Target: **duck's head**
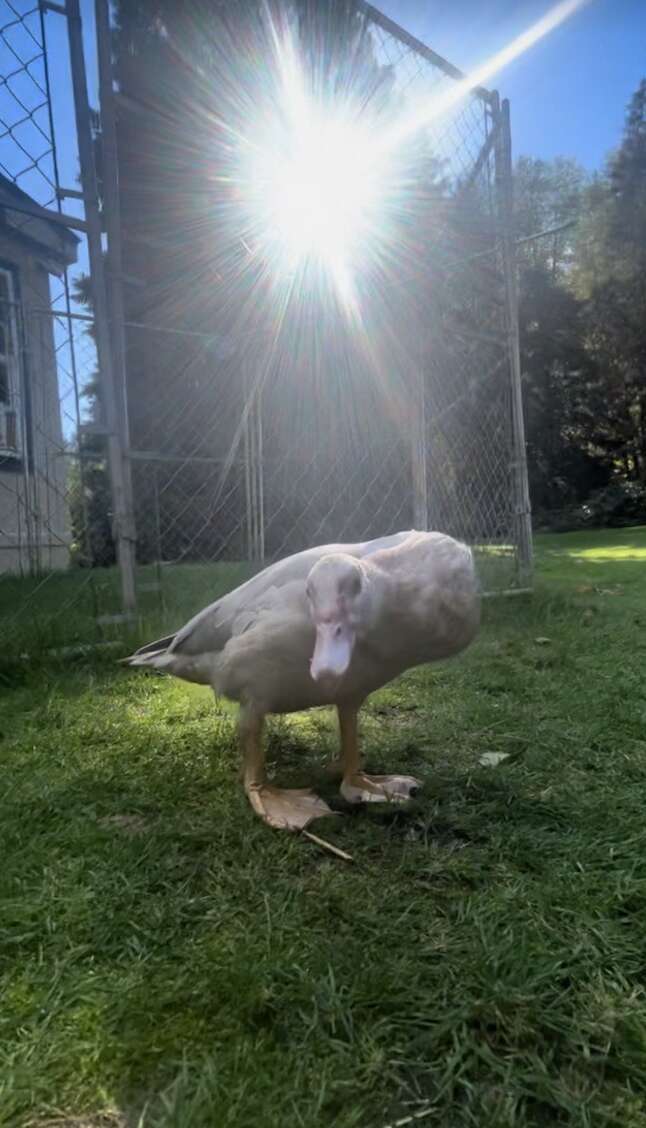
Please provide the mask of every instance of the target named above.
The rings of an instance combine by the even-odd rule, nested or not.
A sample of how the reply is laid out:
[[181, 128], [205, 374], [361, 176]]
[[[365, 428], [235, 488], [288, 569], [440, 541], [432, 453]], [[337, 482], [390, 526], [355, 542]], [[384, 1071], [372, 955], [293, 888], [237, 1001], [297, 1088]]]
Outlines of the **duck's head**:
[[316, 642], [310, 665], [311, 675], [316, 682], [340, 679], [349, 667], [357, 636], [361, 629], [364, 607], [365, 585], [365, 572], [358, 559], [342, 554], [330, 554], [317, 562], [309, 573], [306, 589], [310, 614], [316, 630]]

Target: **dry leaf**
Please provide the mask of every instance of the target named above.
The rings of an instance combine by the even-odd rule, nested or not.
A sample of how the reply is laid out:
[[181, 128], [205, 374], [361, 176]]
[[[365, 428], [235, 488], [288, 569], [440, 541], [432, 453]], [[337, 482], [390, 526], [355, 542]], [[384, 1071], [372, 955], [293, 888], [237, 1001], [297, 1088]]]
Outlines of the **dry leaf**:
[[509, 757], [509, 753], [499, 752], [486, 752], [481, 755], [479, 759], [480, 765], [494, 767]]

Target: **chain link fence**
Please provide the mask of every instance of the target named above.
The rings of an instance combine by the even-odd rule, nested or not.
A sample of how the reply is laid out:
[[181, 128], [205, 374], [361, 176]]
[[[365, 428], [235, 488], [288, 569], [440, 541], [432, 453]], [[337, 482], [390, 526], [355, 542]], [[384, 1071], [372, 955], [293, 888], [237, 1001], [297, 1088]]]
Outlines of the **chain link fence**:
[[0, 86], [2, 93], [0, 116], [0, 172], [45, 206], [56, 204], [56, 185], [50, 111], [51, 104], [48, 85], [42, 19], [38, 4], [21, 0], [2, 0], [0, 7]]
[[[127, 421], [124, 448], [130, 538], [134, 535], [137, 611], [168, 629], [262, 564], [315, 543], [359, 540], [412, 527], [439, 528], [468, 541], [477, 551], [484, 589], [506, 591], [528, 586], [531, 554], [515, 320], [508, 118], [496, 95], [480, 89], [453, 99], [461, 73], [365, 3], [363, 34], [401, 117], [427, 107], [413, 141], [424, 153], [402, 227], [402, 253], [363, 303], [360, 326], [329, 302], [313, 315], [274, 316], [266, 303], [254, 319], [232, 314], [230, 330], [153, 300], [130, 273], [128, 200], [123, 223]], [[0, 598], [22, 647], [28, 637], [58, 645], [89, 641], [114, 629], [124, 610], [119, 581], [124, 530], [115, 518], [92, 315], [73, 298], [74, 279], [86, 260], [83, 230], [76, 241], [50, 214], [41, 218], [53, 256], [43, 257], [35, 285], [20, 271], [20, 290], [6, 294], [1, 333], [15, 341], [16, 389], [6, 407], [20, 421], [22, 449], [0, 448]], [[33, 239], [36, 222], [29, 200], [54, 211], [62, 207], [42, 13], [28, 2], [0, 0], [0, 190], [21, 189], [0, 227], [0, 268], [5, 257], [7, 216], [15, 216], [11, 239]], [[122, 100], [118, 126], [127, 134], [137, 113]]]
[[[506, 240], [509, 224], [505, 120], [496, 95], [476, 90], [419, 127], [429, 179], [416, 188], [414, 243], [389, 274], [387, 286], [364, 303], [361, 331], [321, 303], [314, 325], [298, 312], [285, 315], [279, 327], [244, 331], [227, 337], [170, 330], [155, 322], [155, 310], [142, 301], [150, 325], [127, 329], [132, 461], [139, 562], [162, 561], [159, 583], [171, 582], [170, 566], [228, 560], [267, 562], [315, 543], [365, 539], [413, 526], [444, 529], [477, 548], [484, 588], [505, 591], [527, 585], [529, 573], [528, 503], [523, 489], [524, 449], [513, 406], [514, 354], [512, 260]], [[390, 98], [402, 116], [450, 100], [461, 74], [371, 7], [364, 4], [365, 32], [373, 59], [389, 74]], [[176, 384], [184, 391], [179, 405]]]
[[[95, 639], [100, 615], [119, 611], [118, 586], [112, 577], [106, 584], [93, 571], [82, 572], [78, 563], [99, 556], [112, 541], [109, 497], [103, 496], [104, 511], [100, 522], [91, 511], [91, 481], [98, 465], [83, 452], [83, 428], [89, 418], [98, 378], [92, 326], [73, 294], [88, 262], [78, 184], [70, 184], [70, 209], [79, 215], [76, 235], [67, 222], [55, 134], [56, 112], [70, 111], [72, 80], [64, 33], [66, 20], [30, 0], [0, 0], [0, 609], [7, 649], [29, 657], [50, 647]], [[65, 118], [65, 162], [76, 176], [76, 141], [69, 121]], [[104, 466], [99, 462], [98, 477], [104, 478]], [[55, 42], [48, 53], [48, 34]]]

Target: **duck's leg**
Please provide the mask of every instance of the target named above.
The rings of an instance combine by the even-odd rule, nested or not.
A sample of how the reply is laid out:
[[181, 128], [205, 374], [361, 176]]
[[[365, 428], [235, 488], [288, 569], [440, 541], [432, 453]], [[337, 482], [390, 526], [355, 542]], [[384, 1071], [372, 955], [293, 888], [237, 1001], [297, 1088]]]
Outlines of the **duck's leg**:
[[358, 736], [358, 706], [338, 706], [341, 748], [342, 780], [340, 791], [344, 798], [351, 803], [368, 802], [401, 802], [411, 799], [422, 785], [415, 777], [401, 775], [369, 776], [360, 770], [360, 756]]
[[243, 754], [243, 777], [245, 791], [254, 811], [270, 826], [291, 831], [302, 830], [314, 819], [334, 813], [329, 806], [310, 789], [299, 789], [283, 790], [271, 786], [266, 782], [265, 757], [262, 738], [265, 716], [247, 705], [242, 705], [240, 709], [239, 724], [240, 741]]

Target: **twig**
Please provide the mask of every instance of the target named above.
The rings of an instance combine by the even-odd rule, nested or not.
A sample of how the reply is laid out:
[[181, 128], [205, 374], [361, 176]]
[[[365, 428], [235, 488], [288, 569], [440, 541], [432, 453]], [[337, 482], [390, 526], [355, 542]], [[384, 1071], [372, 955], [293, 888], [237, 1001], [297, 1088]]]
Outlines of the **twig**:
[[430, 1107], [411, 1114], [397, 1120], [385, 1126], [385, 1128], [404, 1128], [418, 1120], [420, 1120], [432, 1115], [435, 1109]]
[[353, 861], [352, 856], [347, 853], [326, 840], [325, 840], [305, 829], [302, 829], [302, 834], [316, 844], [334, 854], [340, 858], [347, 861]]

